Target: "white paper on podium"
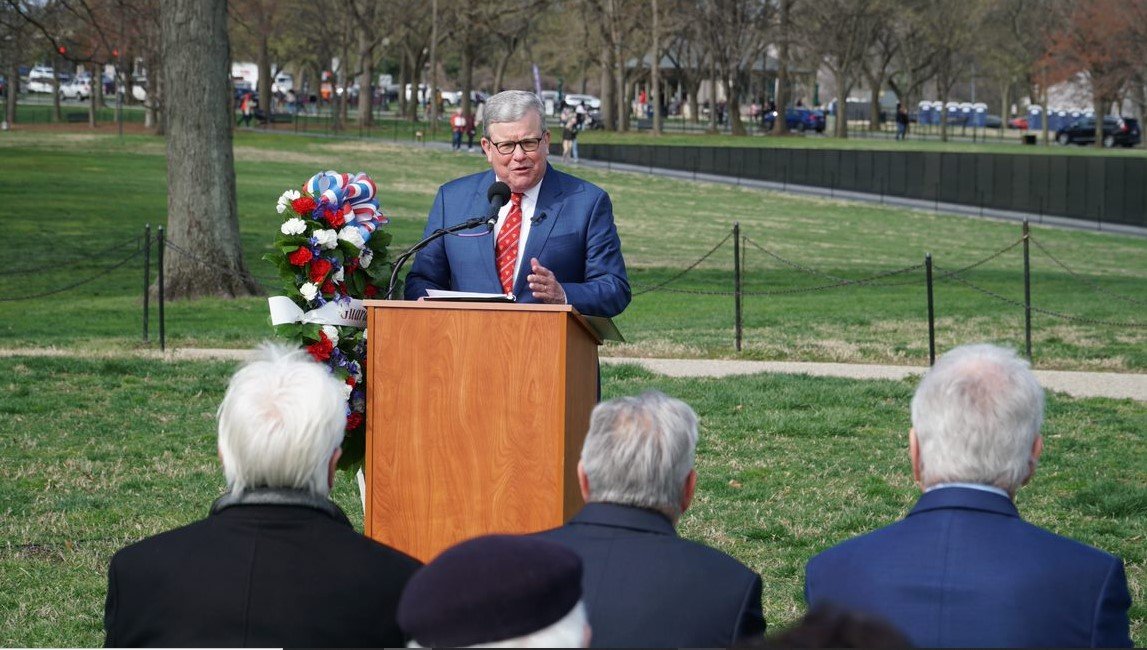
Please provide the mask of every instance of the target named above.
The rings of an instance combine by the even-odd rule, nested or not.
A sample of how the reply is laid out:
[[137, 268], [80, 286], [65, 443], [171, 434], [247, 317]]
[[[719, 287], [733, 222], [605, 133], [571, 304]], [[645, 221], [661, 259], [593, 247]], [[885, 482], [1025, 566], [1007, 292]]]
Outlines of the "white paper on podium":
[[512, 294], [469, 292], [427, 289], [427, 300], [457, 301], [496, 302], [515, 302], [515, 298]]

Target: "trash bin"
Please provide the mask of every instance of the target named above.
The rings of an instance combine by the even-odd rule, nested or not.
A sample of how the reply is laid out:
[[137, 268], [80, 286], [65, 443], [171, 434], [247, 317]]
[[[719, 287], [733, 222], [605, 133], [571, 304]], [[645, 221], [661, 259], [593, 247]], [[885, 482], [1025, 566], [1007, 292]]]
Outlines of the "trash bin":
[[1037, 134], [1023, 134], [1023, 144], [1028, 145], [1037, 145]]

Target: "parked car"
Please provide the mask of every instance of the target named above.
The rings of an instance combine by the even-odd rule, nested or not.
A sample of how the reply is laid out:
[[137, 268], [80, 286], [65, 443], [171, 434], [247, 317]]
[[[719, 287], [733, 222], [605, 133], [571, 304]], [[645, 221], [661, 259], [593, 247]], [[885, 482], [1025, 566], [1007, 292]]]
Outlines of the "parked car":
[[[825, 128], [825, 115], [823, 111], [799, 107], [788, 107], [785, 112], [785, 119], [787, 128], [793, 131], [803, 132], [807, 131], [824, 132]], [[777, 111], [768, 111], [763, 118], [763, 123], [766, 130], [772, 129], [777, 117]]]
[[1008, 120], [1008, 128], [1012, 129], [1027, 130], [1029, 127], [1029, 123], [1027, 117], [1016, 117]]
[[28, 81], [26, 87], [28, 92], [41, 93], [50, 93], [54, 91], [55, 87], [55, 74], [53, 68], [45, 66], [35, 66], [28, 72]]
[[984, 128], [993, 128], [998, 129], [1002, 127], [1002, 120], [1000, 116], [992, 114], [986, 114], [984, 117]]
[[[1103, 146], [1111, 148], [1115, 146], [1132, 147], [1141, 143], [1141, 131], [1138, 119], [1113, 116], [1103, 116]], [[1056, 132], [1056, 140], [1060, 145], [1077, 144], [1083, 145], [1095, 143], [1096, 122], [1094, 117], [1083, 117]]]
[[[456, 90], [454, 91], [441, 91], [441, 95], [444, 105], [451, 107], [456, 107], [461, 105], [462, 101], [462, 90]], [[471, 90], [471, 103], [472, 107], [486, 100], [486, 95], [479, 91]]]
[[92, 93], [90, 77], [83, 75], [78, 75], [73, 79], [60, 85], [59, 90], [59, 95], [61, 100], [73, 99], [81, 101], [89, 99]]

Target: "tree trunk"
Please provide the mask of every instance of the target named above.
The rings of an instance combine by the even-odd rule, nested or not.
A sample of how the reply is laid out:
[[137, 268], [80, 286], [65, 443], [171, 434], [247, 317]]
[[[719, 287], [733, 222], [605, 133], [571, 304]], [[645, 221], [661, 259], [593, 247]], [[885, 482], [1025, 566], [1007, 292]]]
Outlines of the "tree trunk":
[[[836, 115], [834, 131], [835, 137], [847, 139], [848, 133], [847, 98], [851, 90], [851, 88], [845, 74], [838, 72], [834, 75], [838, 94], [836, 108]], [[780, 114], [777, 119], [783, 119]], [[778, 107], [778, 113], [782, 109]]]
[[517, 47], [517, 39], [512, 39], [512, 42], [506, 44], [506, 49], [501, 52], [498, 57], [495, 64], [493, 89], [497, 92], [504, 87], [504, 82], [505, 74], [511, 59]]
[[941, 109], [940, 114], [940, 136], [941, 142], [948, 142], [948, 130], [947, 107], [949, 92], [947, 87], [941, 83], [940, 94]]
[[408, 116], [408, 111], [407, 88], [412, 86], [412, 79], [409, 73], [409, 56], [404, 51], [400, 58], [399, 81], [399, 88], [398, 95], [399, 109], [398, 114], [402, 116]]
[[166, 296], [173, 299], [205, 296], [228, 297], [259, 295], [261, 290], [244, 265], [239, 234], [232, 143], [231, 116], [224, 99], [230, 96], [229, 72], [230, 62], [226, 0], [165, 0], [160, 6], [164, 77], [182, 80], [167, 89], [168, 216], [166, 237], [171, 244], [165, 259]]
[[747, 132], [740, 114], [740, 86], [738, 82], [738, 72], [734, 70], [729, 76], [728, 81], [728, 87], [727, 110], [732, 135], [737, 136], [746, 136]]
[[[774, 122], [771, 132], [775, 135], [783, 135], [788, 133], [787, 121], [784, 116], [789, 99], [788, 94], [788, 68], [790, 53], [789, 47], [790, 15], [793, 0], [781, 0], [779, 25], [780, 39], [776, 95], [774, 99], [777, 109], [777, 118]], [[767, 104], [762, 110], [767, 110]]]
[[[269, 37], [265, 29], [260, 29], [258, 49], [258, 83], [259, 105], [266, 119], [263, 126], [268, 129], [271, 125], [271, 116], [273, 111], [272, 102], [273, 95], [272, 91], [273, 77], [271, 66], [269, 47]], [[228, 78], [231, 73], [228, 69]]]
[[8, 85], [6, 93], [5, 119], [10, 126], [16, 124], [17, 118], [16, 107], [17, 109], [17, 98], [20, 88], [20, 81], [18, 69], [18, 64], [14, 58], [10, 60], [6, 72], [6, 76], [8, 80]]
[[628, 85], [620, 43], [615, 41], [612, 60], [615, 67], [614, 75], [616, 84], [616, 110], [617, 122], [616, 126], [618, 131], [628, 131], [630, 112], [627, 107], [629, 96]]
[[710, 89], [708, 101], [709, 107], [708, 133], [718, 133], [717, 98], [717, 93], [718, 79], [715, 61], [711, 55], [710, 62], [709, 75]]
[[373, 47], [372, 38], [367, 32], [365, 28], [359, 28], [359, 49], [358, 53], [360, 72], [358, 76], [359, 93], [358, 102], [358, 126], [363, 127], [370, 127], [373, 123], [372, 109], [373, 105], [372, 79], [373, 73]]
[[616, 119], [615, 114], [616, 110], [614, 98], [616, 91], [613, 77], [614, 69], [612, 62], [612, 49], [607, 45], [603, 45], [601, 72], [601, 86], [602, 90], [601, 105], [603, 127], [607, 130], [616, 130]]
[[699, 93], [702, 82], [699, 75], [695, 74], [689, 78], [685, 85], [690, 115], [688, 120], [693, 124], [700, 124], [700, 108]]
[[1104, 134], [1103, 130], [1104, 124], [1104, 118], [1110, 105], [1106, 98], [1096, 95], [1093, 99], [1093, 108], [1095, 115], [1095, 137], [1094, 146], [1098, 148], [1103, 148], [1103, 144]]
[[662, 107], [660, 72], [660, 30], [658, 4], [658, 0], [652, 0], [652, 51], [650, 75], [651, 79], [651, 92], [650, 96], [653, 107], [652, 132], [655, 136], [661, 135], [662, 129]]
[[461, 53], [461, 75], [462, 95], [460, 99], [460, 106], [464, 115], [472, 115], [471, 96], [470, 98], [473, 82], [473, 63], [474, 59], [472, 55], [469, 47], [463, 47]]
[[52, 89], [53, 99], [52, 120], [55, 122], [62, 122], [63, 120], [60, 93], [60, 84], [59, 73], [57, 64], [54, 69]]
[[438, 82], [438, 53], [437, 49], [439, 26], [438, 28], [439, 19], [438, 0], [433, 0], [432, 5], [433, 13], [429, 55], [430, 59], [429, 74], [428, 118], [432, 131], [436, 128], [438, 120], [439, 91]]
[[[102, 72], [97, 73], [94, 69], [91, 75], [91, 92], [89, 96], [89, 126], [93, 128], [97, 128], [97, 108], [102, 105], [103, 89]], [[93, 68], [97, 67], [93, 63]]]

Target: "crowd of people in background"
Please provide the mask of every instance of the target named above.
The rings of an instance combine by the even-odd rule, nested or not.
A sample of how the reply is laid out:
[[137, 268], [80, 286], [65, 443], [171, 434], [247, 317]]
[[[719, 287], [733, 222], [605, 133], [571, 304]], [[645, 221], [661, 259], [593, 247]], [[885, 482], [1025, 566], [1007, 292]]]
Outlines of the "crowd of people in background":
[[234, 375], [218, 412], [218, 449], [229, 491], [215, 503], [208, 518], [134, 544], [116, 553], [109, 570], [105, 623], [108, 646], [323, 646], [666, 647], [776, 644], [781, 647], [909, 646], [1130, 647], [1128, 586], [1121, 559], [1022, 521], [1014, 504], [1015, 493], [1032, 478], [1043, 449], [1044, 394], [1026, 362], [1009, 349], [973, 344], [948, 351], [924, 377], [911, 401], [908, 446], [912, 476], [923, 493], [906, 518], [832, 547], [808, 560], [806, 578], [807, 616], [767, 642], [761, 575], [725, 552], [680, 537], [675, 528], [697, 493], [698, 416], [686, 403], [656, 391], [602, 402], [594, 409], [576, 473], [586, 506], [564, 526], [530, 535], [495, 535], [466, 540], [426, 564], [358, 534], [329, 496], [340, 451], [345, 405], [343, 386], [301, 351], [270, 346]]

